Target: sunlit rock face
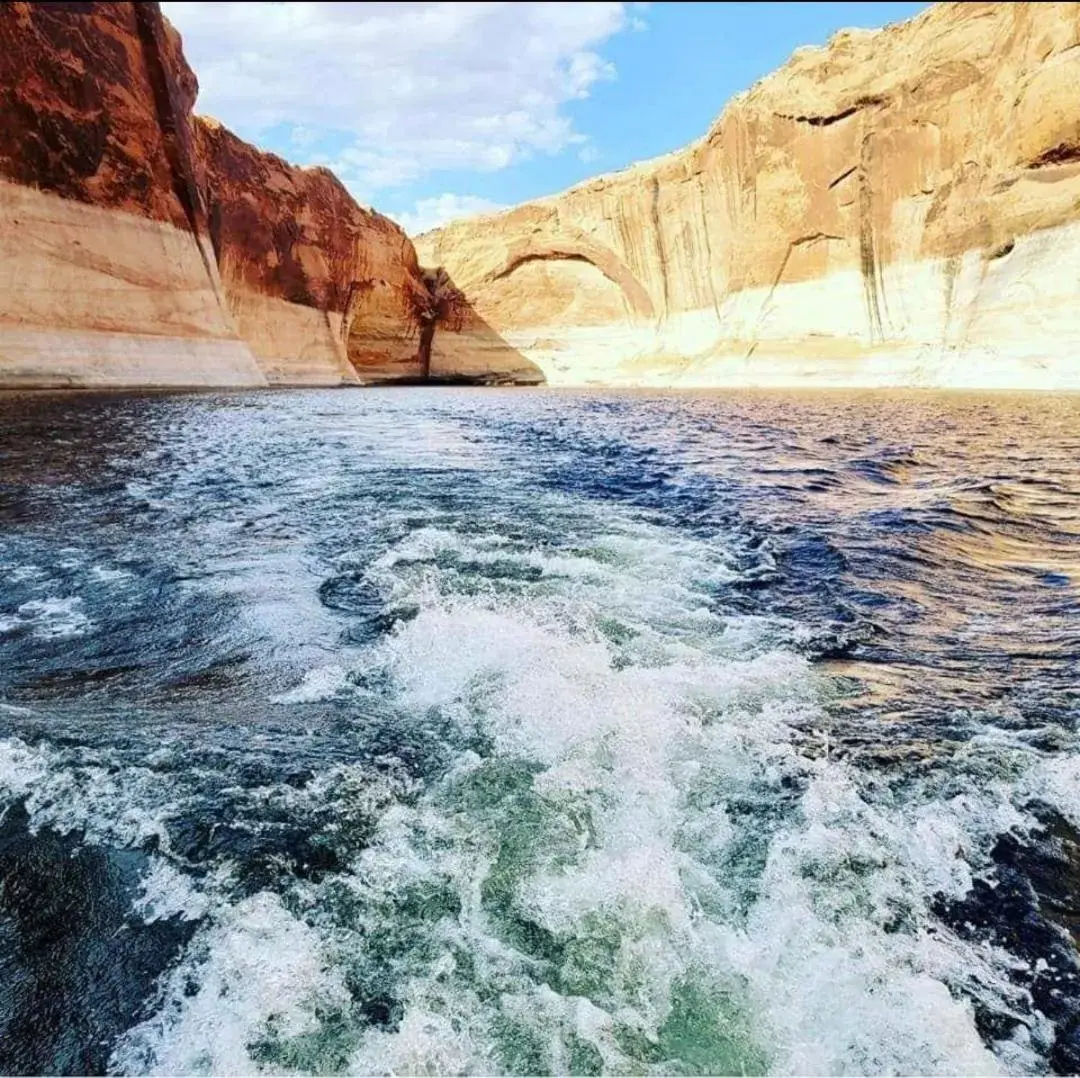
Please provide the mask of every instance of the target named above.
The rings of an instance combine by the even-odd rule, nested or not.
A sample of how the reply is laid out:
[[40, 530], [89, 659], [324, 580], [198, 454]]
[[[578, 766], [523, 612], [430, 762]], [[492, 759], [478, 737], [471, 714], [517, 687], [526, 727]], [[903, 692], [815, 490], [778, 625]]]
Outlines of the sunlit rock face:
[[340, 384], [362, 380], [365, 364], [415, 365], [419, 331], [409, 298], [421, 281], [413, 247], [397, 225], [357, 205], [329, 172], [296, 168], [243, 142], [214, 122], [191, 116], [198, 84], [182, 55], [180, 38], [153, 3], [15, 3], [0, 6], [0, 386]]
[[[453, 224], [416, 240], [422, 263], [444, 265], [482, 323], [558, 383], [710, 385], [905, 385], [1050, 388], [1080, 385], [1080, 4], [949, 3], [879, 31], [841, 31], [822, 48], [799, 49], [786, 65], [734, 99], [703, 139], [686, 149], [504, 213]], [[455, 348], [468, 351], [470, 328], [464, 326]]]
[[230, 310], [238, 329], [270, 381], [291, 384], [326, 384], [358, 382], [366, 366], [382, 363], [411, 363], [417, 352], [418, 330], [407, 301], [420, 276], [415, 253], [403, 231], [386, 217], [360, 207], [328, 169], [296, 167], [241, 140], [213, 119], [197, 117], [194, 122], [195, 146], [212, 245]]
[[0, 305], [0, 385], [263, 384], [265, 379], [249, 349], [239, 340], [230, 317], [209, 244], [201, 230], [202, 210], [195, 181], [188, 119], [198, 86], [182, 55], [178, 38], [154, 5], [115, 3], [8, 4], [0, 6]]

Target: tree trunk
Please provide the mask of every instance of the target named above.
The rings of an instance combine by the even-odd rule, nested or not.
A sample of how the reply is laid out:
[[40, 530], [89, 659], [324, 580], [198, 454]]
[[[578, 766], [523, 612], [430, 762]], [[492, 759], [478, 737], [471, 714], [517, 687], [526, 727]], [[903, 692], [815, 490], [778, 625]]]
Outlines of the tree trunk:
[[431, 355], [432, 345], [436, 329], [436, 320], [426, 320], [422, 323], [418, 351], [418, 356], [420, 363], [420, 376], [426, 382], [430, 377]]

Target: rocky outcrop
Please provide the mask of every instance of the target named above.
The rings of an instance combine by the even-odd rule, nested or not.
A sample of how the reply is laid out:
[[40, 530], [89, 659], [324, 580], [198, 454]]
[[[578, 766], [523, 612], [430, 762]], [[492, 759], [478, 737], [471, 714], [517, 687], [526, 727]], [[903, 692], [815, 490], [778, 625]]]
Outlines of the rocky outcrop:
[[387, 370], [387, 380], [484, 385], [536, 385], [545, 382], [543, 371], [512, 347], [479, 316], [462, 291], [455, 285], [444, 267], [421, 269], [422, 287], [412, 292], [412, 312], [420, 327], [419, 350], [407, 368]]
[[[897, 385], [1080, 388], [1080, 3], [949, 3], [934, 6], [911, 21], [875, 31], [841, 31], [824, 47], [799, 50], [784, 67], [734, 99], [704, 139], [685, 150], [495, 216], [461, 222], [416, 240], [422, 262], [443, 265], [485, 327], [536, 364], [555, 383], [714, 385]], [[433, 352], [483, 354], [465, 325], [458, 334], [440, 333]]]
[[0, 13], [0, 386], [333, 384], [358, 381], [357, 367], [417, 370], [420, 329], [411, 297], [424, 287], [412, 246], [396, 224], [357, 206], [331, 173], [293, 167], [244, 143], [215, 123], [191, 118], [198, 85], [182, 54], [180, 40], [153, 3], [6, 3]]

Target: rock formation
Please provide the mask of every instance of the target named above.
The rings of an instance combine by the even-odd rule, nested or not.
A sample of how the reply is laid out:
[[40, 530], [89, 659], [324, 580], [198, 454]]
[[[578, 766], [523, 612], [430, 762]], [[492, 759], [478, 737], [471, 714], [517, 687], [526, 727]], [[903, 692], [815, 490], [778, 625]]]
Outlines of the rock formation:
[[358, 206], [334, 175], [324, 168], [298, 168], [245, 142], [213, 120], [197, 116], [194, 123], [196, 157], [212, 246], [231, 313], [242, 338], [248, 343], [270, 381], [296, 385], [357, 381], [357, 368], [416, 365], [419, 330], [408, 301], [419, 286], [415, 250], [400, 228], [388, 219]]
[[395, 223], [358, 207], [330, 172], [296, 168], [243, 142], [212, 121], [192, 119], [197, 83], [182, 54], [179, 37], [153, 3], [5, 3], [0, 11], [0, 386], [127, 385], [245, 385], [355, 382], [366, 363], [391, 376], [419, 371], [419, 328], [412, 297], [424, 288], [413, 247]]
[[[444, 265], [484, 329], [534, 362], [553, 383], [712, 385], [897, 385], [1080, 388], [1080, 3], [946, 3], [880, 31], [840, 31], [825, 47], [800, 49], [785, 66], [734, 99], [702, 140], [684, 150], [503, 213], [457, 223], [416, 240], [423, 263]], [[482, 355], [488, 337], [473, 342], [469, 324], [436, 338], [432, 364]]]

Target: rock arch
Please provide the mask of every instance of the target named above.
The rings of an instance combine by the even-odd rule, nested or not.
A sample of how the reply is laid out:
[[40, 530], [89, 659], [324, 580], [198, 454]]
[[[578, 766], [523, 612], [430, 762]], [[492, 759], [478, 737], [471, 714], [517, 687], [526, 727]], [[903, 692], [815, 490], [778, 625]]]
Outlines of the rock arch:
[[531, 237], [511, 245], [500, 267], [490, 273], [487, 280], [491, 283], [506, 278], [525, 263], [537, 261], [576, 261], [590, 264], [621, 290], [633, 314], [638, 317], [650, 320], [655, 317], [655, 306], [649, 293], [629, 268], [608, 247], [583, 237], [562, 237], [555, 239]]

